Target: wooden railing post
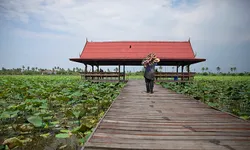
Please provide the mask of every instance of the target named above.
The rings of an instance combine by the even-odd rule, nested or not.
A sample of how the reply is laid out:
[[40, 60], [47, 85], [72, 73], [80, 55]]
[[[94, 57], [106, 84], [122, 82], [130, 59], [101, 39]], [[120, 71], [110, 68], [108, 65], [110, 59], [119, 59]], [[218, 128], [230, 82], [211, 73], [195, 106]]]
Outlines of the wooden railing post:
[[118, 79], [120, 83], [120, 63], [118, 66]]
[[[97, 65], [97, 72], [100, 73], [99, 69], [99, 65]], [[100, 77], [97, 77], [97, 79], [100, 79]]]
[[125, 65], [123, 65], [123, 82], [125, 82]]
[[[92, 74], [94, 71], [94, 65], [92, 65]], [[92, 81], [94, 78], [95, 77], [92, 77]]]
[[184, 77], [183, 70], [184, 66], [182, 64], [181, 68], [181, 72], [182, 74], [181, 79], [182, 81]]
[[85, 64], [85, 77], [84, 75], [85, 79], [86, 81], [87, 79], [86, 75], [87, 73], [87, 64]]

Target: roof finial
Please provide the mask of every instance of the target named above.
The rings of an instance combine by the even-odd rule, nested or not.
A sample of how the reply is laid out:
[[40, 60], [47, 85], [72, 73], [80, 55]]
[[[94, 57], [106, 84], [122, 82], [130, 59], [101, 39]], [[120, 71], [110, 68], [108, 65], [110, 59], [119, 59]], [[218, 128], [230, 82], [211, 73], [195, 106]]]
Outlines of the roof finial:
[[88, 42], [87, 36], [86, 38], [86, 42]]
[[190, 43], [190, 38], [189, 36], [188, 42]]

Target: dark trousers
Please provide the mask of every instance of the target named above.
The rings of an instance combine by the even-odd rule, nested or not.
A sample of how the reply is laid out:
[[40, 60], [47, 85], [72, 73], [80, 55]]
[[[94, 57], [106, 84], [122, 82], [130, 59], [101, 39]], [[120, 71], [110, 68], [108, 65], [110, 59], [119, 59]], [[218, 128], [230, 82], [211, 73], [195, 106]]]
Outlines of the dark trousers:
[[154, 84], [154, 80], [152, 80], [145, 78], [146, 86], [147, 93], [150, 93], [148, 92], [153, 93]]

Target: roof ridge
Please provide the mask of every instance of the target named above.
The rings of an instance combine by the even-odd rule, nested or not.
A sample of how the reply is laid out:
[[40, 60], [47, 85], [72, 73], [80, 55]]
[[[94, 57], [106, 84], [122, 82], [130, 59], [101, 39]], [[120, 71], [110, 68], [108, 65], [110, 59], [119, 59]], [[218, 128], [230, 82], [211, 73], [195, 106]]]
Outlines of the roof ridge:
[[187, 43], [190, 41], [87, 41], [90, 43], [121, 43], [119, 42], [126, 43], [130, 43], [132, 42], [137, 43], [135, 42], [142, 43], [185, 43], [183, 42]]

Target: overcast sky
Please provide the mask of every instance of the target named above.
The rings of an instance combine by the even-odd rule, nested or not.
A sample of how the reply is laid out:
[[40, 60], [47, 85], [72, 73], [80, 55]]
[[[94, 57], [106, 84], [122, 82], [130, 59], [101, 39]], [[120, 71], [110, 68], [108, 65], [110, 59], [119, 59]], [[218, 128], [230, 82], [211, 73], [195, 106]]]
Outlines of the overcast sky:
[[0, 0], [0, 67], [11, 68], [26, 66], [44, 68], [51, 68], [55, 66], [59, 66], [64, 68], [83, 67], [82, 64], [69, 61], [69, 58], [78, 57], [81, 52], [87, 37], [89, 41], [131, 40], [144, 41], [158, 40], [185, 41], [190, 37], [193, 48], [199, 58], [207, 58], [206, 62], [191, 66], [192, 70], [200, 71], [202, 67], [208, 67], [210, 71], [216, 71], [216, 67], [219, 66], [223, 72], [228, 72], [231, 67], [237, 67], [237, 72], [250, 71], [250, 0]]

